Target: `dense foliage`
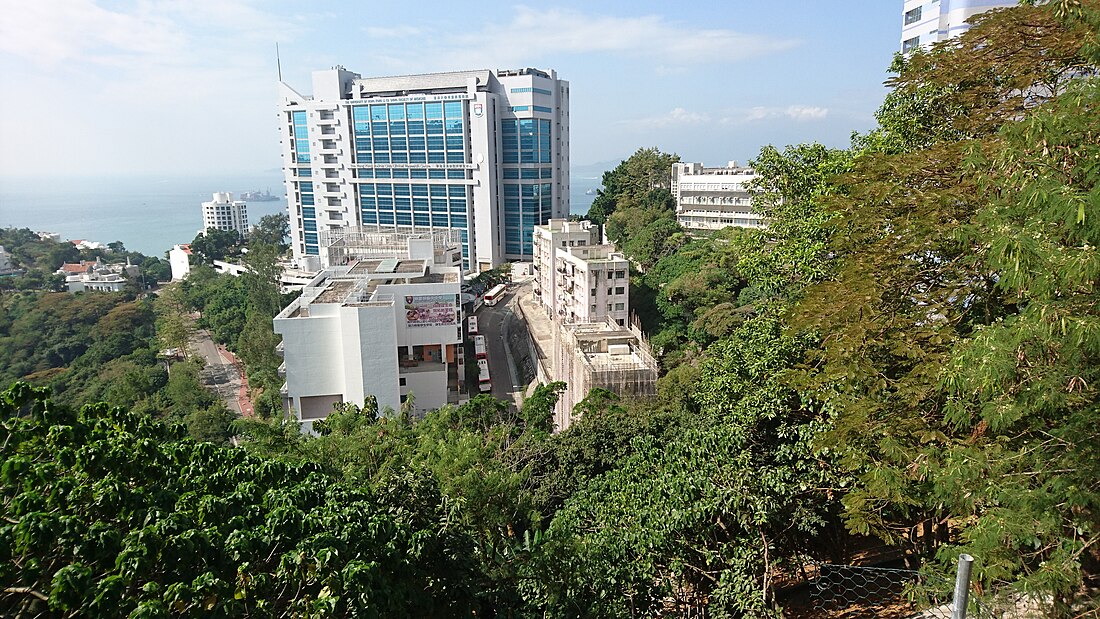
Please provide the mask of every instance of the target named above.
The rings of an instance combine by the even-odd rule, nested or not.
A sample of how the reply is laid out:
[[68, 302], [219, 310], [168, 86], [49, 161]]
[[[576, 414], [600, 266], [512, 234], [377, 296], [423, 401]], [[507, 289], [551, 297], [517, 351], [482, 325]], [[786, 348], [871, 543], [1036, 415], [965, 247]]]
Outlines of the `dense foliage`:
[[391, 478], [388, 486], [375, 491], [361, 485], [350, 486], [312, 464], [290, 465], [182, 438], [178, 430], [151, 421], [141, 415], [96, 404], [76, 412], [45, 398], [45, 393], [20, 384], [0, 395], [3, 467], [0, 488], [4, 519], [0, 526], [0, 615], [33, 616], [47, 611], [56, 616], [137, 617], [200, 616], [270, 617], [283, 616], [452, 616], [473, 605], [470, 539], [446, 524], [452, 507], [429, 481], [411, 475]]

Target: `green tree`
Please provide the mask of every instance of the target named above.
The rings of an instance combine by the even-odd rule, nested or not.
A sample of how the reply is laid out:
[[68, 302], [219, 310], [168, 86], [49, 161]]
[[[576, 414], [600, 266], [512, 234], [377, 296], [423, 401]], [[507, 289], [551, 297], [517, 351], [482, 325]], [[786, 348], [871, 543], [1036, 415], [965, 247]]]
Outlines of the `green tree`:
[[240, 235], [234, 231], [209, 228], [204, 232], [200, 232], [190, 244], [193, 254], [206, 263], [211, 263], [215, 260], [224, 260], [232, 254], [238, 253], [241, 240]]
[[601, 187], [598, 191], [586, 218], [598, 224], [604, 224], [617, 209], [625, 202], [637, 203], [655, 190], [669, 190], [671, 182], [671, 166], [680, 160], [678, 155], [664, 153], [653, 147], [639, 149], [614, 169], [604, 173]]
[[257, 244], [271, 245], [278, 248], [278, 253], [283, 254], [289, 247], [289, 216], [285, 213], [264, 215], [250, 232], [248, 240], [250, 250]]
[[190, 343], [194, 336], [194, 326], [183, 293], [179, 287], [169, 287], [158, 297], [155, 303], [157, 338], [163, 349], [175, 349], [182, 357], [186, 358], [190, 356]]

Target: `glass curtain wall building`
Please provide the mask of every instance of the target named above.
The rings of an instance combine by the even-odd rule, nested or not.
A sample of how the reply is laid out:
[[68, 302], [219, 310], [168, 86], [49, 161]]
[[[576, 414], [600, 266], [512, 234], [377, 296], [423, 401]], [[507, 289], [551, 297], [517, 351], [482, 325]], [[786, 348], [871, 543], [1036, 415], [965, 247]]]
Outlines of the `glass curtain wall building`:
[[492, 71], [486, 70], [376, 78], [365, 78], [339, 67], [313, 73], [313, 96], [304, 96], [280, 82], [280, 122], [294, 257], [317, 255], [329, 265], [324, 238], [349, 226], [378, 225], [413, 231], [448, 228], [460, 231], [465, 269], [483, 271], [509, 260], [531, 260], [533, 227], [568, 215], [568, 83], [557, 78], [555, 72], [530, 69]]

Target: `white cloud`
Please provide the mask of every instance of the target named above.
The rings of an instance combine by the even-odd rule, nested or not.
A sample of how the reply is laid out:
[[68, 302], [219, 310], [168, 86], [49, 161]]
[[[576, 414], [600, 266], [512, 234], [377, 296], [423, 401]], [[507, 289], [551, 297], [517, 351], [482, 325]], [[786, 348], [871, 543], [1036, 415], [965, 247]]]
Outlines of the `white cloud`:
[[681, 107], [676, 107], [665, 114], [649, 117], [623, 120], [619, 123], [640, 128], [660, 128], [672, 126], [693, 125], [705, 123], [710, 120], [710, 115], [702, 112], [693, 112]]
[[791, 105], [786, 107], [771, 107], [759, 106], [747, 109], [734, 111], [720, 120], [721, 124], [738, 124], [765, 120], [784, 119], [799, 122], [819, 120], [826, 118], [830, 109], [817, 106]]
[[398, 25], [400, 26], [385, 27], [371, 26], [364, 29], [368, 36], [375, 38], [385, 38], [383, 39], [397, 38], [416, 37], [425, 33], [425, 29], [409, 25]]
[[670, 67], [704, 64], [730, 63], [790, 49], [798, 45], [798, 41], [721, 29], [708, 29], [678, 24], [656, 15], [629, 17], [602, 15], [567, 9], [540, 9], [519, 5], [510, 21], [500, 24], [487, 24], [482, 31], [455, 34], [402, 26], [387, 28], [373, 27], [379, 31], [409, 32], [409, 36], [419, 36], [418, 45], [409, 45], [401, 59], [404, 66], [436, 65], [438, 69], [496, 67], [544, 62], [559, 54], [604, 53], [655, 60], [668, 72]]

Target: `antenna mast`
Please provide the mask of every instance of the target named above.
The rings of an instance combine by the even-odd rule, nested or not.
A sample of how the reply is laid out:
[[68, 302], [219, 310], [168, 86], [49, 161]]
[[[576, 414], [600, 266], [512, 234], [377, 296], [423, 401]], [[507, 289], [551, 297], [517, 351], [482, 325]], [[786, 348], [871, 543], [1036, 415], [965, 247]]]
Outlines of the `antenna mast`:
[[282, 81], [281, 70], [281, 61], [279, 53], [279, 46], [277, 41], [275, 45], [276, 47], [277, 69], [278, 80], [281, 82]]

